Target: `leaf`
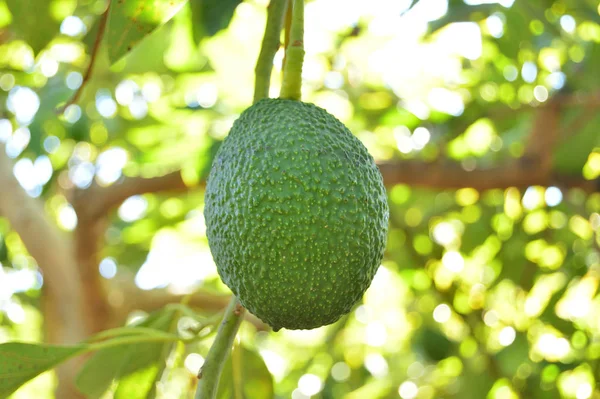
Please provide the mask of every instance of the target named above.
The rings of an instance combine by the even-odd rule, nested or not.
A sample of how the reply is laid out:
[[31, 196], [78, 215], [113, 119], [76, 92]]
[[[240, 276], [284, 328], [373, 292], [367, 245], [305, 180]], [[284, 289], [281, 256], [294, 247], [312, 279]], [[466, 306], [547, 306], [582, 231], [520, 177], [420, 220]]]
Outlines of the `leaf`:
[[494, 10], [498, 8], [496, 4], [484, 4], [472, 6], [460, 2], [460, 4], [450, 4], [447, 14], [443, 17], [437, 20], [430, 22], [429, 27], [431, 34], [451, 23], [460, 22], [467, 22], [475, 20], [474, 16], [481, 16], [481, 17], [490, 15]]
[[6, 398], [26, 382], [70, 358], [75, 356], [85, 351], [86, 345], [66, 346], [59, 346], [42, 344], [11, 342], [9, 343], [0, 344], [0, 398]]
[[480, 364], [475, 364], [471, 361], [468, 361], [466, 369], [459, 378], [464, 382], [460, 386], [460, 391], [453, 397], [462, 398], [486, 398], [488, 393], [494, 384], [495, 380], [486, 372], [482, 372]]
[[526, 335], [519, 333], [512, 344], [499, 351], [495, 356], [498, 362], [498, 365], [503, 375], [510, 377], [512, 377], [518, 368], [525, 363], [529, 363], [529, 343]]
[[76, 381], [77, 388], [88, 397], [95, 398], [102, 396], [105, 391], [109, 388], [114, 378], [116, 378], [119, 370], [127, 360], [129, 351], [123, 351], [124, 348], [116, 347], [114, 348], [108, 348], [97, 352], [83, 367], [77, 376]]
[[506, 19], [506, 24], [503, 35], [497, 40], [498, 46], [502, 54], [510, 58], [517, 60], [522, 47], [522, 43], [526, 43], [532, 41], [532, 33], [529, 27], [529, 23], [530, 19], [521, 10], [516, 7], [511, 7], [510, 9], [503, 11]]
[[569, 139], [564, 141], [554, 152], [554, 165], [557, 171], [564, 174], [580, 175], [589, 155], [596, 146], [600, 145], [600, 135], [598, 135], [598, 125], [600, 122], [600, 117], [590, 112], [591, 118], [587, 115], [585, 110], [574, 109], [576, 110], [568, 110], [564, 112], [565, 117], [568, 126], [575, 124], [577, 119], [589, 119], [585, 126], [577, 131], [567, 131], [566, 133], [572, 135]]
[[6, 262], [8, 259], [8, 252], [6, 243], [4, 237], [0, 231], [0, 262]]
[[559, 317], [556, 313], [556, 306], [563, 297], [568, 287], [567, 284], [564, 288], [554, 293], [551, 298], [543, 312], [539, 317], [539, 320], [550, 325], [554, 328], [561, 332], [566, 336], [570, 336], [576, 331], [576, 327], [570, 320], [566, 320]]
[[[217, 394], [217, 399], [228, 399], [238, 397], [261, 399], [274, 398], [273, 379], [264, 362], [263, 358], [255, 351], [240, 345], [236, 345], [232, 351], [240, 351], [231, 355], [225, 365], [219, 382], [219, 386]], [[244, 391], [242, 395], [238, 396], [234, 396], [233, 360], [234, 355], [239, 363], [239, 376]]]
[[185, 4], [185, 0], [116, 0], [111, 2], [110, 11], [107, 29], [105, 36], [110, 62], [114, 63], [120, 59], [131, 50], [143, 39], [174, 16], [181, 8]]
[[50, 16], [50, 1], [46, 0], [6, 0], [6, 3], [13, 17], [11, 28], [23, 39], [28, 43], [36, 54], [46, 47], [47, 44], [52, 40], [59, 30], [59, 24]]
[[192, 23], [194, 34], [194, 38], [197, 44], [203, 37], [209, 37], [213, 36], [220, 31], [228, 27], [236, 8], [243, 0], [197, 0], [190, 2], [192, 13]]
[[157, 377], [160, 377], [159, 372], [159, 368], [157, 364], [153, 364], [145, 368], [140, 369], [128, 375], [120, 380], [116, 391], [114, 397], [116, 399], [145, 398], [150, 396], [154, 388]]
[[[165, 348], [170, 347], [171, 343], [162, 343], [141, 343], [127, 348], [119, 347], [109, 348], [98, 351], [84, 366], [76, 378], [76, 385], [81, 392], [92, 398], [97, 398], [103, 395], [110, 387], [114, 380], [120, 380], [116, 391], [115, 398], [145, 398], [153, 388], [159, 367], [159, 363], [164, 360]], [[177, 311], [169, 308], [154, 313], [135, 327], [165, 332], [170, 330], [176, 317]], [[131, 328], [129, 334], [133, 334], [136, 328]]]
[[414, 351], [423, 355], [427, 360], [440, 361], [452, 355], [455, 350], [454, 345], [442, 332], [435, 328], [426, 325], [416, 332], [413, 338], [412, 346]]

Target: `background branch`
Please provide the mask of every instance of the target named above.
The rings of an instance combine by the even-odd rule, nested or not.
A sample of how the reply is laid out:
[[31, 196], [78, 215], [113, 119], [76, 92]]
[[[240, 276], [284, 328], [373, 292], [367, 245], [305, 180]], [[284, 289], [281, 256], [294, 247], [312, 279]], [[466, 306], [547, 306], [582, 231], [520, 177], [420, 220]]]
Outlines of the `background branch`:
[[57, 341], [64, 343], [73, 343], [77, 342], [86, 336], [85, 320], [81, 315], [86, 313], [82, 310], [81, 298], [83, 294], [77, 266], [72, 256], [72, 248], [68, 241], [49, 218], [42, 207], [42, 203], [28, 195], [18, 182], [13, 173], [13, 164], [6, 154], [4, 145], [0, 145], [0, 186], [2, 190], [0, 197], [0, 215], [7, 218], [12, 229], [17, 232], [29, 252], [37, 262], [43, 274], [45, 282], [44, 287], [49, 297], [45, 300], [51, 302], [62, 325], [61, 333], [56, 336]]
[[143, 177], [127, 177], [121, 178], [118, 182], [106, 187], [102, 187], [95, 183], [87, 189], [75, 191], [72, 196], [71, 201], [79, 216], [84, 214], [87, 218], [94, 219], [101, 218], [108, 214], [110, 210], [121, 205], [121, 203], [131, 196], [165, 191], [174, 192], [186, 191], [190, 189], [184, 182], [180, 171], [176, 171], [160, 176], [147, 178]]
[[[72, 344], [82, 341], [89, 335], [93, 312], [86, 306], [87, 302], [81, 300], [85, 297], [76, 260], [73, 255], [73, 250], [67, 237], [60, 232], [43, 208], [42, 203], [28, 195], [13, 175], [13, 164], [6, 154], [5, 147], [0, 144], [0, 186], [2, 190], [0, 197], [0, 215], [7, 218], [12, 229], [17, 232], [31, 255], [36, 261], [44, 276], [42, 307], [44, 314], [44, 326], [47, 342], [61, 344]], [[75, 359], [61, 365], [57, 370], [60, 383], [56, 392], [57, 397], [73, 399], [82, 398], [73, 383], [80, 361]]]
[[504, 189], [510, 187], [524, 188], [536, 185], [544, 186], [555, 185], [565, 189], [572, 188], [580, 188], [588, 192], [594, 192], [598, 190], [598, 183], [594, 181], [588, 181], [580, 177], [557, 174], [552, 171], [548, 172], [537, 170], [538, 163], [517, 162], [503, 166], [487, 169], [476, 169], [472, 171], [466, 171], [458, 164], [454, 162], [437, 162], [429, 163], [418, 161], [401, 161], [378, 164], [383, 176], [385, 185], [389, 187], [398, 184], [405, 184], [417, 187], [436, 189], [456, 189], [468, 187], [483, 191], [491, 189]]

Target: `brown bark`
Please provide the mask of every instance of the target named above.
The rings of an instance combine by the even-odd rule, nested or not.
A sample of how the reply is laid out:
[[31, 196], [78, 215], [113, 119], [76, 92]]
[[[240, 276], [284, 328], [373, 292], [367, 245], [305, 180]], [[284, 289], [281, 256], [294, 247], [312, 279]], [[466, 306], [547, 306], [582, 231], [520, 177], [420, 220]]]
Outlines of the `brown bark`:
[[103, 219], [100, 220], [80, 218], [73, 237], [75, 249], [75, 257], [80, 269], [80, 280], [83, 288], [84, 296], [80, 299], [85, 302], [87, 308], [93, 310], [93, 318], [90, 324], [90, 333], [95, 333], [106, 329], [109, 324], [110, 318], [110, 308], [107, 301], [107, 296], [102, 283], [98, 268], [99, 261], [98, 254], [100, 250], [101, 240], [103, 233]]
[[13, 230], [17, 232], [25, 244], [29, 252], [37, 262], [44, 276], [46, 299], [55, 309], [55, 316], [60, 323], [61, 332], [54, 335], [64, 342], [76, 342], [86, 336], [87, 332], [84, 308], [80, 300], [83, 294], [77, 265], [72, 256], [72, 249], [69, 242], [48, 218], [41, 203], [29, 196], [20, 185], [14, 176], [12, 163], [6, 155], [4, 147], [0, 145], [0, 186], [2, 190], [0, 197], [0, 214], [7, 218]]
[[79, 214], [84, 215], [89, 219], [98, 219], [106, 216], [110, 210], [118, 206], [126, 199], [132, 196], [150, 193], [171, 191], [174, 192], [186, 191], [190, 188], [184, 182], [180, 171], [175, 171], [161, 176], [151, 177], [125, 177], [110, 186], [104, 187], [94, 184], [87, 189], [78, 191], [74, 193], [73, 203], [78, 204], [76, 208]]
[[536, 185], [543, 186], [555, 185], [564, 189], [579, 188], [587, 192], [593, 192], [598, 191], [598, 183], [594, 181], [589, 181], [577, 176], [562, 175], [542, 169], [539, 163], [532, 162], [522, 159], [508, 165], [486, 169], [476, 169], [472, 171], [466, 171], [458, 164], [454, 162], [434, 162], [430, 163], [418, 161], [408, 161], [384, 163], [377, 164], [384, 178], [384, 183], [388, 188], [398, 184], [406, 184], [411, 186], [435, 189], [458, 189], [468, 187], [483, 191], [494, 189], [505, 189], [510, 187], [525, 188]]
[[99, 254], [102, 244], [102, 238], [106, 226], [107, 216], [111, 209], [118, 206], [126, 199], [131, 196], [150, 192], [163, 191], [179, 191], [187, 188], [182, 179], [180, 172], [176, 171], [165, 175], [151, 178], [133, 177], [126, 177], [108, 187], [102, 187], [96, 184], [85, 190], [77, 190], [72, 193], [70, 200], [78, 216], [78, 223], [74, 236], [75, 256], [80, 268], [80, 276], [84, 294], [82, 299], [90, 309], [94, 309], [94, 317], [90, 329], [91, 333], [100, 331], [111, 326], [112, 310], [107, 299], [107, 293], [98, 270]]
[[[525, 153], [523, 157], [492, 168], [467, 171], [458, 162], [439, 160], [435, 162], [412, 161], [414, 160], [388, 162], [378, 164], [384, 180], [384, 184], [389, 187], [400, 184], [436, 189], [456, 189], [468, 187], [483, 191], [491, 189], [505, 189], [511, 187], [524, 188], [537, 185], [542, 186], [555, 185], [565, 189], [574, 188], [580, 188], [588, 192], [598, 191], [598, 182], [588, 181], [579, 176], [569, 176], [561, 175], [552, 170], [553, 151], [559, 139], [559, 124], [562, 101], [567, 101], [569, 106], [574, 104], [574, 95], [559, 99], [552, 99], [546, 105], [538, 107], [535, 112], [530, 134], [527, 140]], [[599, 101], [596, 95], [590, 95], [587, 101]]]
[[[4, 146], [0, 146], [0, 186], [2, 190], [0, 197], [0, 214], [8, 219], [13, 230], [17, 232], [25, 244], [29, 252], [36, 261], [44, 276], [43, 303], [46, 336], [49, 342], [61, 344], [72, 344], [85, 339], [89, 334], [89, 324], [92, 313], [81, 300], [84, 296], [77, 264], [72, 254], [73, 249], [64, 235], [48, 217], [43, 208], [42, 203], [31, 197], [25, 192], [13, 175], [13, 164], [6, 154]], [[60, 365], [58, 372], [60, 383], [57, 393], [58, 397], [73, 399], [80, 397], [72, 384], [75, 362]]]
[[434, 162], [430, 163], [418, 161], [409, 161], [382, 163], [378, 165], [383, 176], [385, 186], [391, 187], [397, 184], [405, 184], [413, 186], [435, 189], [458, 189], [468, 187], [483, 191], [493, 189], [503, 189], [511, 187], [524, 188], [536, 185], [545, 186], [554, 185], [564, 188], [581, 188], [589, 192], [593, 192], [597, 190], [595, 182], [587, 181], [580, 177], [559, 175], [552, 172], [545, 171], [536, 163], [520, 160], [506, 166], [468, 171], [464, 170], [460, 165], [454, 162]]

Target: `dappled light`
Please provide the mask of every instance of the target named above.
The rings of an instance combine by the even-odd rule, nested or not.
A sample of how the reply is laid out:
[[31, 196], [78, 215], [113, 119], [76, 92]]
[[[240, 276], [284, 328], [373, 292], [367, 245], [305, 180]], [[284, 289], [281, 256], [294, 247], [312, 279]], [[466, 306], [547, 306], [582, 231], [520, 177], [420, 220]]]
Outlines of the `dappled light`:
[[[600, 8], [593, 1], [457, 0], [306, 0], [302, 100], [318, 105], [343, 122], [366, 147], [381, 171], [390, 209], [389, 230], [384, 257], [367, 292], [349, 313], [333, 324], [310, 330], [273, 330], [254, 315], [246, 315], [223, 375], [218, 398], [467, 399], [600, 398], [600, 114]], [[252, 104], [256, 62], [265, 30], [269, 0], [224, 1], [74, 0], [0, 0], [0, 327], [0, 344], [17, 341], [74, 345], [99, 332], [122, 326], [159, 330], [165, 342], [134, 344], [121, 352], [138, 360], [129, 371], [116, 361], [103, 367], [121, 370], [101, 381], [89, 381], [100, 368], [93, 365], [76, 380], [79, 369], [44, 373], [12, 393], [0, 354], [0, 397], [29, 398], [129, 397], [191, 398], [231, 292], [221, 280], [208, 244], [204, 197], [207, 177], [218, 149], [242, 111]], [[286, 55], [282, 46], [275, 53], [268, 94], [278, 98]], [[128, 395], [132, 383], [148, 392]]]

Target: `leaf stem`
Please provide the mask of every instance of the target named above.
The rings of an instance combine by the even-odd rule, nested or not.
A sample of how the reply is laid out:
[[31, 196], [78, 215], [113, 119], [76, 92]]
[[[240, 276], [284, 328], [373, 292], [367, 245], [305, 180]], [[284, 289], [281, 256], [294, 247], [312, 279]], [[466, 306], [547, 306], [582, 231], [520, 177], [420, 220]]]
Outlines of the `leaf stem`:
[[280, 97], [289, 99], [300, 100], [301, 96], [302, 68], [305, 53], [303, 40], [304, 32], [304, 0], [293, 0], [293, 7], [292, 22], [290, 32], [290, 42], [286, 50], [286, 62], [283, 71], [283, 79]]
[[196, 392], [195, 399], [213, 399], [216, 397], [220, 376], [227, 357], [230, 353], [233, 342], [244, 316], [245, 310], [238, 301], [236, 297], [233, 297], [225, 312], [215, 340], [212, 345], [205, 360], [205, 362], [198, 375], [199, 380]]
[[100, 18], [98, 30], [91, 52], [90, 59], [87, 69], [83, 77], [81, 84], [72, 97], [62, 106], [55, 111], [60, 114], [61, 114], [71, 105], [75, 104], [79, 99], [92, 74], [103, 37], [106, 30], [107, 22], [111, 6], [111, 0], [109, 0], [106, 9]]
[[283, 22], [283, 18], [286, 8], [287, 0], [271, 0], [267, 10], [267, 21], [266, 25], [260, 53], [257, 62], [255, 70], [255, 82], [254, 103], [263, 98], [267, 98], [269, 94], [270, 83], [274, 57], [280, 45], [280, 38]]

